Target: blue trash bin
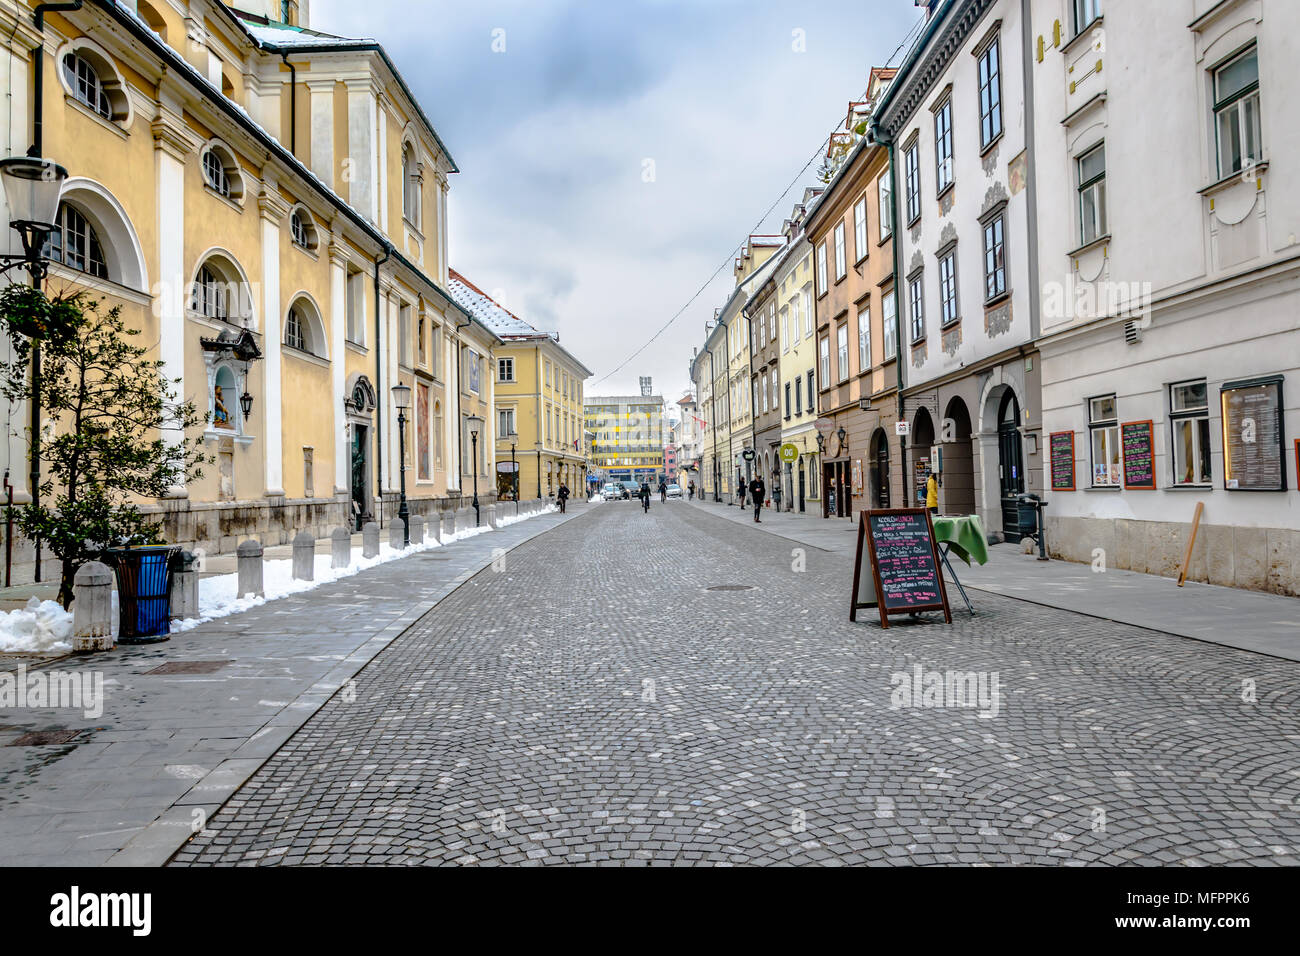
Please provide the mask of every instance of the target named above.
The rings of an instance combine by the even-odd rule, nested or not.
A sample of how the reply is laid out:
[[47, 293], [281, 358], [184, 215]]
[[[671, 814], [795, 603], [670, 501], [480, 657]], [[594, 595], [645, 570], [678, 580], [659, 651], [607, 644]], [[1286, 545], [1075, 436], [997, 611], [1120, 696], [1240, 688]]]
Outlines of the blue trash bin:
[[182, 548], [178, 546], [149, 546], [111, 550], [105, 555], [115, 568], [119, 601], [119, 632], [117, 640], [119, 644], [144, 644], [170, 640], [170, 601], [173, 565]]

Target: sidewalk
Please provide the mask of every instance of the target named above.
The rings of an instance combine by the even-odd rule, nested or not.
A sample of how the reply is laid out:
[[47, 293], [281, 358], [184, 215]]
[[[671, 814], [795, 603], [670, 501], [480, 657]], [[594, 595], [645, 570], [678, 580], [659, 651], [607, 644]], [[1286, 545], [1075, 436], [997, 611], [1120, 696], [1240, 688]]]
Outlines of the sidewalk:
[[[244, 781], [370, 660], [437, 603], [502, 554], [565, 521], [581, 516], [589, 506], [579, 504], [564, 515], [546, 514], [363, 571], [354, 576], [201, 625], [160, 644], [118, 648], [111, 652], [63, 659], [39, 671], [103, 676], [104, 713], [88, 718], [80, 708], [0, 710], [0, 865], [160, 865], [221, 806]], [[79, 732], [71, 743], [37, 746], [8, 746], [23, 734], [41, 729]], [[155, 672], [166, 663], [171, 673]]]
[[[1291, 597], [1192, 582], [1179, 589], [1173, 579], [1118, 569], [1096, 572], [1088, 565], [1058, 560], [1044, 562], [1022, 552], [1017, 544], [990, 546], [988, 565], [968, 567], [958, 560], [952, 562], [961, 583], [970, 591], [985, 591], [1108, 620], [1300, 662], [1300, 601]], [[709, 501], [689, 503], [705, 512], [813, 547], [852, 556], [857, 540], [856, 520], [823, 519], [815, 515], [764, 511], [761, 524], [754, 525], [751, 511]], [[957, 588], [949, 586], [949, 602], [954, 615], [967, 613]], [[978, 615], [978, 593], [969, 595]]]

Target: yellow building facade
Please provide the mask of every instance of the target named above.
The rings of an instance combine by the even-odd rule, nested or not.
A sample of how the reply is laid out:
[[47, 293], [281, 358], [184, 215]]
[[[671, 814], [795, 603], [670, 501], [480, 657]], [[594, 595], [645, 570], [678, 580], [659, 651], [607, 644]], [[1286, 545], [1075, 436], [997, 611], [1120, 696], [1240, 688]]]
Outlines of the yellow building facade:
[[667, 433], [665, 427], [663, 397], [658, 395], [639, 395], [635, 396], [593, 396], [588, 399], [585, 408], [586, 429], [591, 435], [590, 465], [604, 482], [634, 481], [638, 484], [646, 480], [654, 488], [665, 475], [664, 454]]
[[[316, 531], [394, 517], [402, 469], [414, 514], [456, 506], [476, 475], [490, 496], [494, 466], [493, 370], [499, 337], [456, 304], [447, 289], [447, 193], [456, 163], [382, 47], [306, 29], [306, 6], [272, 4], [262, 13], [241, 13], [217, 2], [88, 0], [79, 11], [45, 11], [41, 31], [29, 1], [0, 8], [0, 29], [9, 37], [0, 82], [12, 106], [5, 132], [5, 155], [36, 152], [68, 168], [47, 292], [86, 291], [123, 311], [209, 422], [195, 434], [215, 463], [164, 502], [143, 502], [144, 510], [162, 513], [167, 540], [226, 551], [242, 536], [280, 544], [302, 529]], [[27, 408], [4, 408], [7, 441], [1, 444], [19, 502], [26, 501]], [[392, 386], [399, 380], [413, 389], [402, 463]], [[479, 431], [480, 460], [470, 460], [472, 430]], [[240, 408], [241, 395], [252, 399], [249, 415]]]
[[499, 500], [512, 500], [517, 491], [520, 498], [554, 496], [563, 482], [574, 496], [584, 493], [588, 449], [583, 426], [583, 385], [592, 372], [559, 343], [557, 336], [534, 328], [498, 303], [454, 269], [450, 273], [450, 292], [463, 309], [491, 329], [502, 341], [495, 351], [494, 385], [496, 428], [496, 471], [494, 487]]

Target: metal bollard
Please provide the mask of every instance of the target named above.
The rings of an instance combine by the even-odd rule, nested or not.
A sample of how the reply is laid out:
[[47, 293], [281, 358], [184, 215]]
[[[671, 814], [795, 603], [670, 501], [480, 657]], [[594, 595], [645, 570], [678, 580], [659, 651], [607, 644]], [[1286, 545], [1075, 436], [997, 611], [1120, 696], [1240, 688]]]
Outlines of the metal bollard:
[[189, 551], [183, 551], [177, 556], [172, 579], [170, 603], [170, 615], [172, 620], [184, 620], [199, 617], [198, 598], [198, 575], [194, 568], [196, 560], [194, 554]]
[[410, 531], [409, 536], [411, 545], [423, 545], [424, 523], [424, 518], [420, 515], [411, 515], [409, 519], [409, 527]]
[[112, 649], [114, 643], [112, 635], [112, 606], [113, 572], [101, 562], [89, 561], [77, 571], [74, 580], [73, 647], [76, 652], [87, 652]]
[[351, 552], [351, 539], [349, 531], [342, 527], [337, 527], [331, 532], [332, 548], [332, 568], [336, 569], [349, 567]]
[[248, 539], [239, 543], [237, 551], [238, 586], [237, 597], [243, 597], [247, 595], [264, 596], [263, 559], [263, 547], [259, 540]]
[[297, 580], [314, 581], [315, 538], [310, 532], [303, 530], [294, 537], [292, 544], [292, 579]]
[[362, 529], [363, 539], [363, 545], [362, 554], [363, 558], [372, 558], [378, 556], [379, 552], [379, 525], [375, 522], [371, 521], [364, 524]]

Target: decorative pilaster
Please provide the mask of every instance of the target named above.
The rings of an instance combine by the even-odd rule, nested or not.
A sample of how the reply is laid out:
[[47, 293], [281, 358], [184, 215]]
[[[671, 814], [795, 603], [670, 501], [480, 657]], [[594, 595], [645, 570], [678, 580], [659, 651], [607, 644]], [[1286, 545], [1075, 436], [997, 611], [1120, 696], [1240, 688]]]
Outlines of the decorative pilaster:
[[329, 247], [330, 277], [330, 348], [332, 395], [331, 413], [335, 424], [333, 431], [335, 446], [334, 494], [347, 496], [350, 491], [347, 424], [344, 408], [346, 381], [346, 351], [345, 338], [347, 301], [346, 272], [349, 256], [338, 235], [332, 237]]
[[261, 227], [262, 258], [264, 381], [263, 419], [264, 423], [265, 483], [264, 494], [269, 497], [282, 497], [285, 493], [283, 489], [282, 429], [283, 425], [281, 351], [280, 250], [280, 231], [291, 206], [280, 196], [277, 183], [269, 175], [262, 185], [257, 198]]

